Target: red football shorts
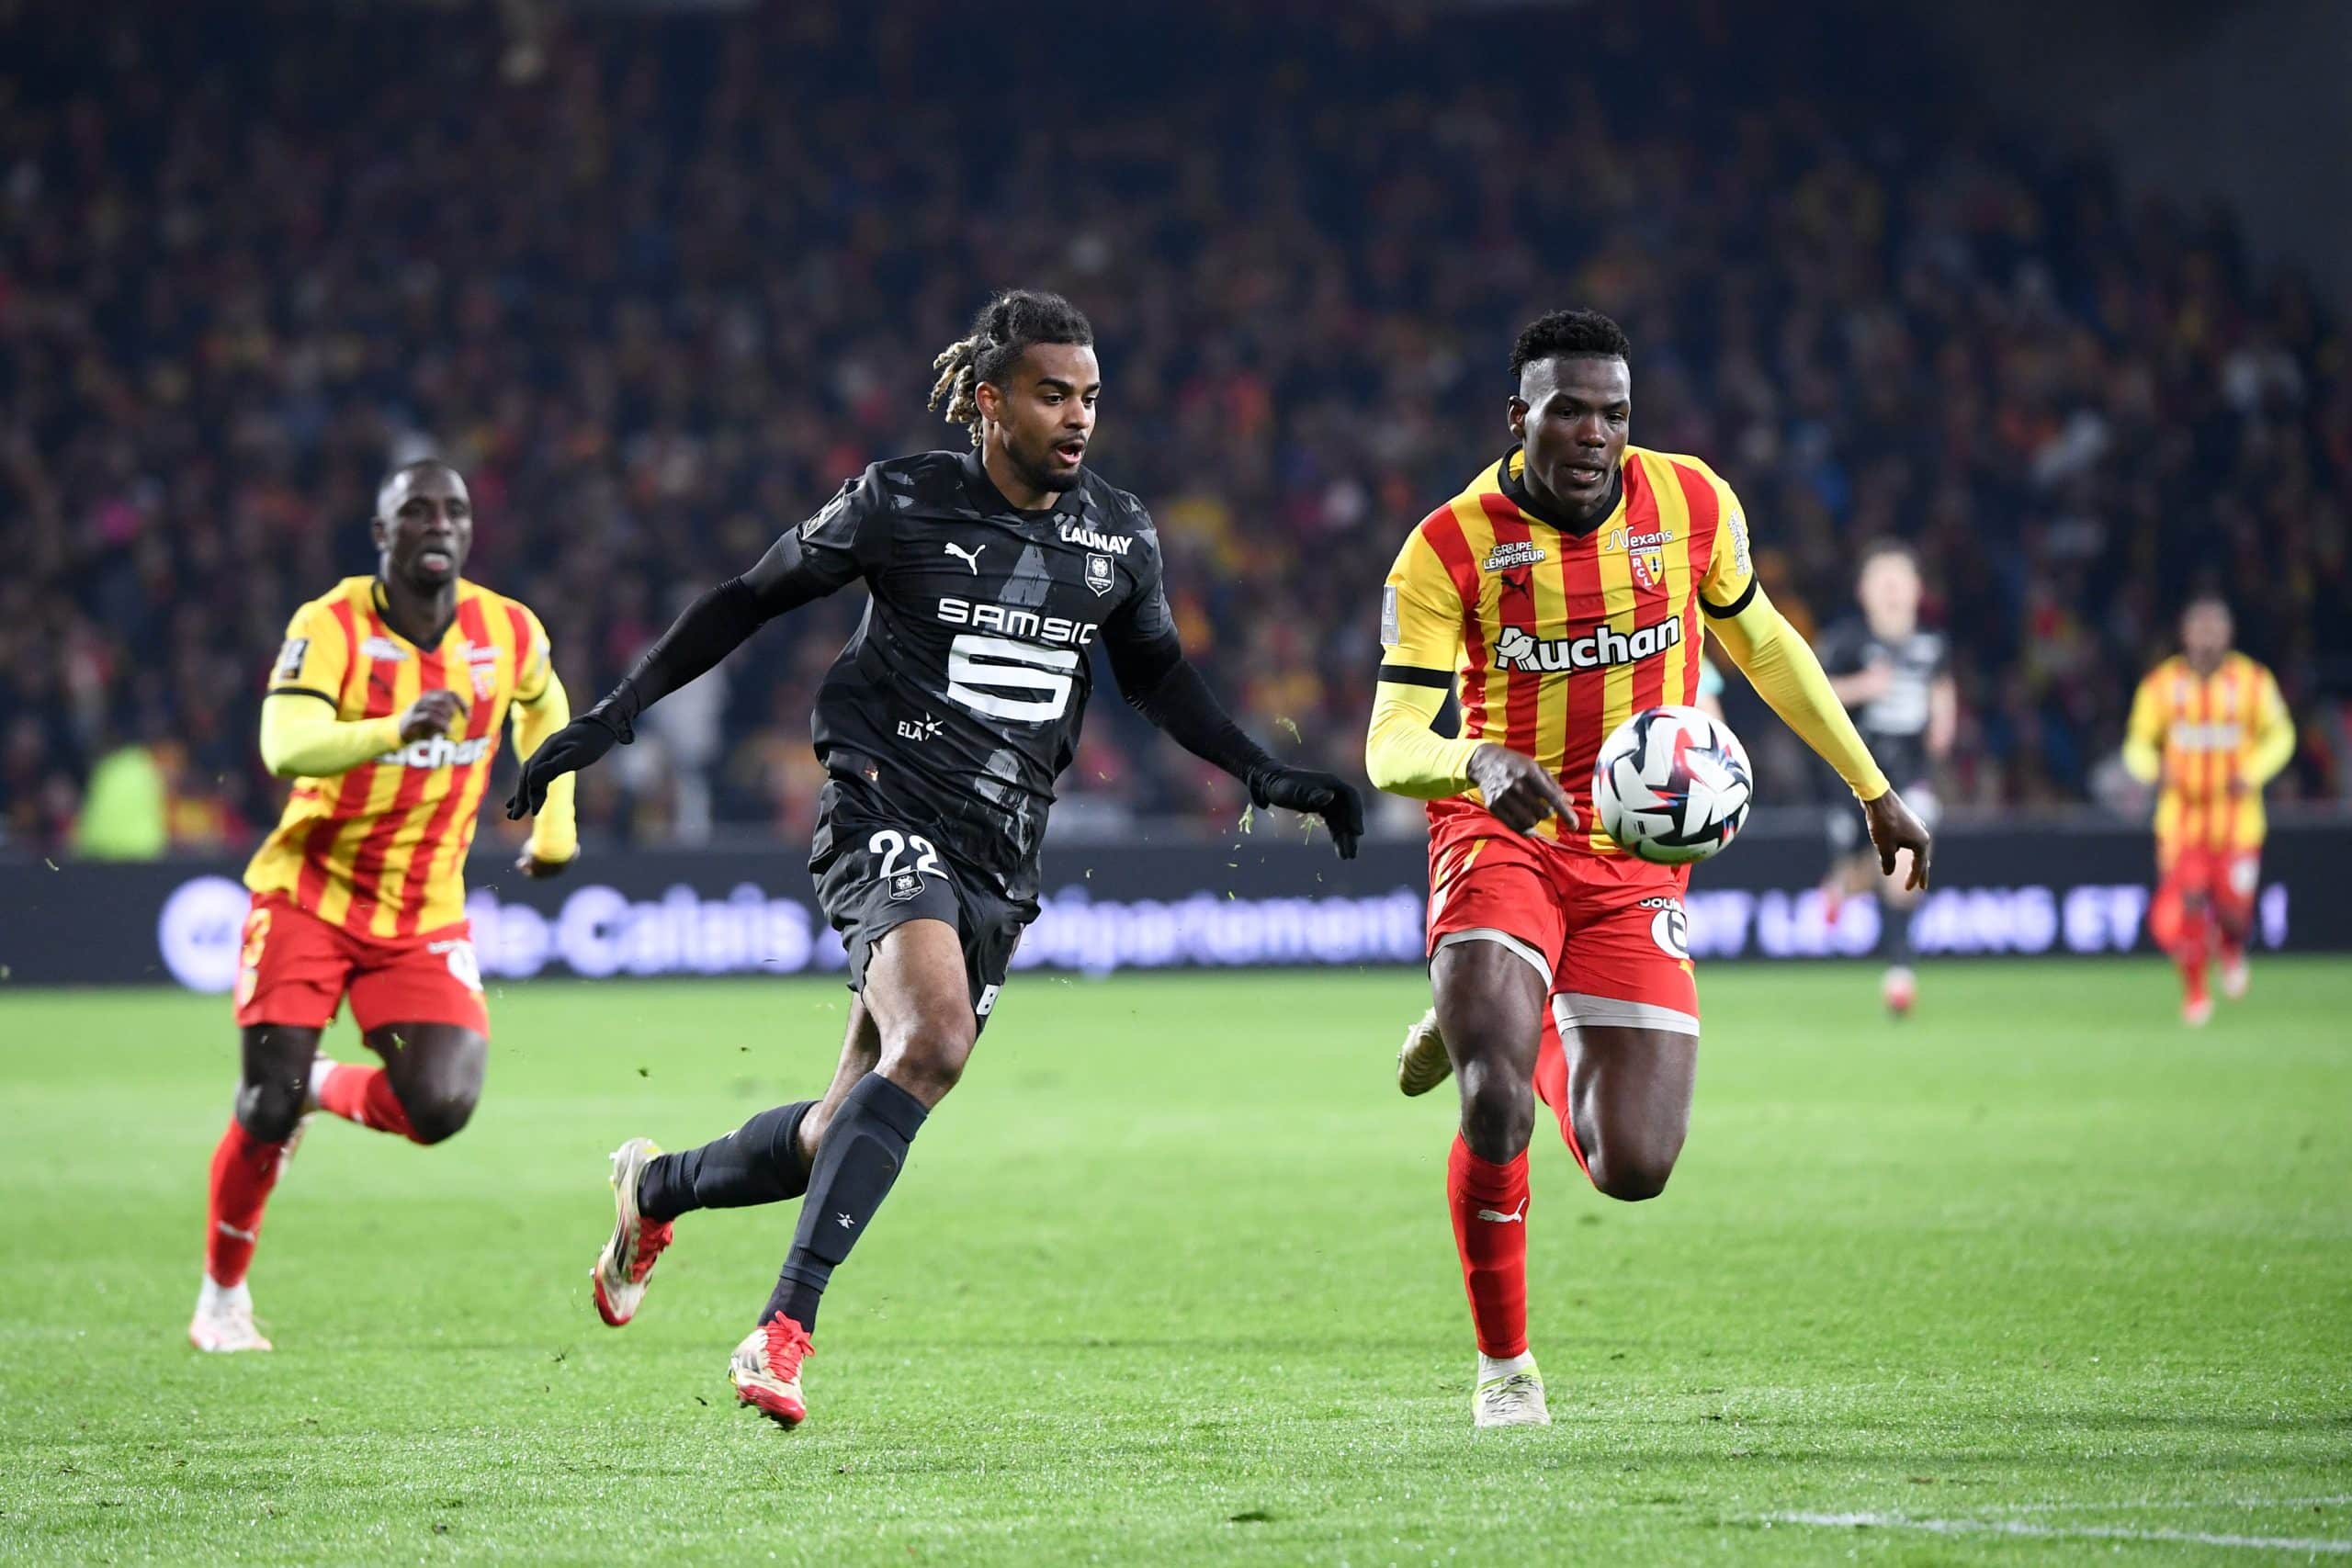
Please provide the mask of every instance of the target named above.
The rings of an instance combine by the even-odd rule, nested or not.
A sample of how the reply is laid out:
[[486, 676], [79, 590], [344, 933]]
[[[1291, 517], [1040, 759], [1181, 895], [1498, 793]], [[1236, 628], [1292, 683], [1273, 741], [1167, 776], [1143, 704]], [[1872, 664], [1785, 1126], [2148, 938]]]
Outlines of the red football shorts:
[[[1510, 832], [1482, 809], [1432, 823], [1428, 953], [1464, 941], [1496, 941], [1520, 955], [1545, 978], [1554, 1027], [1617, 1026], [1699, 1034], [1698, 1002], [1682, 898], [1689, 867], [1657, 865], [1632, 857], [1598, 854]], [[1546, 1052], [1557, 1049], [1547, 1029]]]
[[2204, 896], [2224, 908], [2251, 909], [2259, 883], [2259, 849], [2239, 850], [2169, 844], [2158, 841], [2158, 870], [2166, 887], [2181, 896]]
[[442, 1023], [463, 1027], [488, 1037], [489, 1026], [469, 921], [403, 938], [379, 939], [348, 932], [303, 909], [281, 892], [254, 896], [243, 929], [235, 1018], [240, 1027], [271, 1024], [323, 1029], [347, 994], [355, 1020], [363, 1032], [394, 1023]]

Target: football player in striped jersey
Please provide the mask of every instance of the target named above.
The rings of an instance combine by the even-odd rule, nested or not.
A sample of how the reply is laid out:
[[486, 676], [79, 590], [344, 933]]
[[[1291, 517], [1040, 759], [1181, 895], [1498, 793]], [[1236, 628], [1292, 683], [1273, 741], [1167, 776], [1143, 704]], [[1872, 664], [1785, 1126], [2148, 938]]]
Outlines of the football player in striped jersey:
[[[1508, 417], [1514, 446], [1408, 536], [1384, 588], [1381, 665], [1366, 753], [1374, 784], [1429, 803], [1430, 898], [1428, 941], [1437, 1024], [1399, 1064], [1407, 1093], [1456, 1075], [1462, 1114], [1449, 1161], [1448, 1196], [1479, 1350], [1473, 1414], [1478, 1426], [1541, 1425], [1549, 1419], [1526, 1332], [1527, 1151], [1539, 1095], [1596, 1189], [1631, 1201], [1661, 1192], [1684, 1141], [1695, 1076], [1698, 1004], [1681, 898], [1689, 871], [1628, 855], [1596, 823], [1589, 785], [1599, 746], [1631, 714], [1698, 696], [1702, 625], [1765, 699], [1852, 787], [1886, 872], [1907, 852], [1910, 882], [1927, 881], [1929, 834], [1887, 784], [1808, 647], [1758, 588], [1739, 499], [1702, 461], [1630, 446], [1630, 348], [1616, 323], [1592, 311], [1562, 311], [1533, 321], [1514, 344]], [[1460, 737], [1437, 735], [1430, 723], [1449, 692], [1459, 690]]]
[[[296, 613], [271, 673], [263, 707], [259, 746], [266, 767], [293, 784], [280, 821], [251, 862], [235, 1010], [242, 1038], [242, 1077], [232, 1119], [211, 1161], [203, 1281], [188, 1336], [200, 1351], [268, 1350], [254, 1323], [246, 1279], [266, 1203], [303, 1115], [313, 1108], [428, 1145], [463, 1128], [481, 1095], [489, 1026], [464, 904], [462, 871], [503, 726], [511, 718], [518, 750], [526, 757], [571, 716], [542, 626], [528, 608], [461, 578], [474, 524], [465, 480], [446, 463], [429, 459], [401, 467], [382, 483], [372, 529], [379, 558], [376, 575], [348, 578]], [[560, 780], [516, 864], [526, 876], [557, 875], [577, 852], [571, 779]], [[317, 1055], [322, 1033], [346, 996], [363, 1039], [383, 1066], [336, 1064]]]
[[2152, 936], [2177, 964], [2182, 976], [2184, 1021], [2195, 1028], [2209, 1021], [2213, 1005], [2206, 972], [2218, 954], [2223, 995], [2240, 998], [2249, 987], [2247, 952], [2266, 825], [2261, 789], [2292, 759], [2295, 728], [2275, 677], [2265, 666], [2231, 648], [2234, 628], [2230, 609], [2217, 595], [2192, 599], [2181, 615], [2181, 652], [2162, 661], [2141, 682], [2129, 718], [2122, 761], [2137, 779], [2157, 787], [2154, 823], [2160, 882], [2149, 916]]

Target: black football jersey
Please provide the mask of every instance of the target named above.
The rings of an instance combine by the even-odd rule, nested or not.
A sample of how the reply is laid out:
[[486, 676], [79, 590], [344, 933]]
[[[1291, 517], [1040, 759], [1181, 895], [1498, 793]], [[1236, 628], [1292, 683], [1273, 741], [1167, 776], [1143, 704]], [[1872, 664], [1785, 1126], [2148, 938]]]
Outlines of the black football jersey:
[[1816, 649], [1826, 672], [1833, 676], [1855, 674], [1882, 662], [1893, 671], [1893, 682], [1879, 696], [1850, 710], [1854, 722], [1890, 780], [1902, 788], [1926, 779], [1929, 772], [1925, 738], [1930, 720], [1932, 686], [1948, 667], [1947, 645], [1940, 633], [1918, 628], [1905, 637], [1879, 638], [1859, 617], [1838, 624], [1823, 636]]
[[[1087, 471], [1050, 511], [1022, 512], [1002, 497], [973, 453], [931, 452], [872, 465], [769, 554], [790, 575], [789, 598], [805, 600], [862, 579], [871, 593], [865, 615], [821, 682], [812, 718], [816, 753], [846, 795], [920, 832], [1015, 899], [1035, 897], [1039, 852], [1057, 776], [1073, 758], [1091, 683], [1091, 649], [1138, 648], [1174, 637], [1156, 533], [1141, 502]], [[812, 857], [827, 855], [831, 825], [820, 821]]]

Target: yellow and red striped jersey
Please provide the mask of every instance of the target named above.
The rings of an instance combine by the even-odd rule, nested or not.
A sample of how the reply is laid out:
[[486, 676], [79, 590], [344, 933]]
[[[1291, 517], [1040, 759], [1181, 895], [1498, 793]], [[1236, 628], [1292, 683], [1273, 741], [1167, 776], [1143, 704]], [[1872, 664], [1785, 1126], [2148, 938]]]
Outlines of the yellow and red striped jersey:
[[[1421, 522], [1401, 548], [1384, 587], [1381, 680], [1455, 686], [1464, 739], [1495, 742], [1531, 756], [1555, 776], [1578, 811], [1573, 825], [1546, 820], [1536, 832], [1605, 855], [1623, 852], [1598, 824], [1591, 808], [1590, 779], [1600, 745], [1623, 720], [1648, 706], [1693, 703], [1701, 687], [1702, 604], [1717, 615], [1736, 614], [1755, 592], [1746, 524], [1736, 494], [1703, 461], [1627, 446], [1623, 456], [1621, 501], [1597, 525], [1577, 530], [1544, 519], [1521, 480], [1524, 455], [1516, 448]], [[1429, 805], [1433, 822], [1479, 795], [1476, 791]]]
[[254, 892], [285, 892], [304, 908], [356, 934], [386, 939], [437, 929], [463, 919], [462, 868], [509, 705], [538, 699], [551, 676], [545, 628], [526, 606], [467, 581], [458, 583], [457, 615], [436, 648], [419, 649], [390, 628], [377, 579], [357, 575], [296, 612], [266, 688], [272, 696], [294, 694], [330, 703], [343, 722], [398, 715], [427, 690], [454, 690], [468, 703], [465, 716], [454, 733], [402, 746], [335, 777], [297, 780], [279, 822], [248, 865], [244, 884]]
[[2137, 774], [2160, 783], [2155, 818], [2156, 837], [2166, 847], [2244, 851], [2260, 847], [2267, 828], [2260, 788], [2290, 760], [2295, 740], [2292, 721], [2274, 676], [2263, 664], [2240, 653], [2230, 652], [2210, 675], [2201, 676], [2178, 654], [2155, 666], [2138, 687], [2128, 724], [2125, 760]]

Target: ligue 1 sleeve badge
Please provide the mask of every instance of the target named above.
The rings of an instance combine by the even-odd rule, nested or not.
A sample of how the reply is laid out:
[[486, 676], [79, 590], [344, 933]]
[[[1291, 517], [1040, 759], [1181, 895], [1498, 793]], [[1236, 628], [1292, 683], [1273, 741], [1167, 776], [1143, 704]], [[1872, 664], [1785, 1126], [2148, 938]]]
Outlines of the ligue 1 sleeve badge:
[[1087, 557], [1084, 571], [1084, 581], [1088, 588], [1098, 596], [1107, 595], [1114, 587], [1114, 573], [1112, 558], [1108, 555], [1091, 554]]

